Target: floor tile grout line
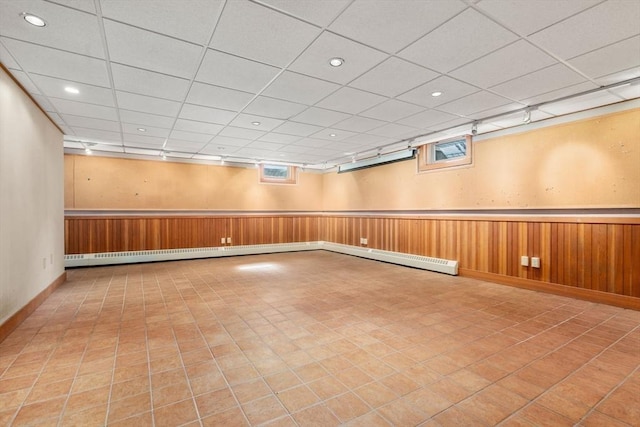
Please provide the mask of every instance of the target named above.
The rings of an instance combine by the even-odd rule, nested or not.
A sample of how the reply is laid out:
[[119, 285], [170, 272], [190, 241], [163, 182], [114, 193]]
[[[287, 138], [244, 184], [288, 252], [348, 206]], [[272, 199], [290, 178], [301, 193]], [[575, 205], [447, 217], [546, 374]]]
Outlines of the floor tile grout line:
[[[564, 376], [561, 380], [556, 382], [545, 389], [541, 394], [530, 400], [529, 403], [518, 410], [520, 411], [533, 404], [541, 397], [555, 389], [563, 380], [583, 369], [587, 365], [592, 362], [618, 342], [638, 328], [635, 328], [631, 331], [629, 331], [595, 355], [577, 369]], [[612, 315], [578, 336], [566, 342], [560, 348], [564, 347], [573, 342], [582, 336], [591, 331], [615, 317], [617, 315]], [[512, 413], [509, 417], [505, 418], [501, 423], [515, 416], [517, 413]], [[546, 408], [549, 410], [564, 417], [564, 414], [559, 414], [554, 410], [550, 408]], [[536, 361], [533, 360], [531, 363], [519, 369], [518, 371], [525, 368]], [[549, 352], [535, 360], [539, 360], [552, 352]], [[602, 402], [604, 398], [603, 398], [591, 408], [596, 408], [598, 403]], [[620, 382], [618, 386], [622, 383]]]

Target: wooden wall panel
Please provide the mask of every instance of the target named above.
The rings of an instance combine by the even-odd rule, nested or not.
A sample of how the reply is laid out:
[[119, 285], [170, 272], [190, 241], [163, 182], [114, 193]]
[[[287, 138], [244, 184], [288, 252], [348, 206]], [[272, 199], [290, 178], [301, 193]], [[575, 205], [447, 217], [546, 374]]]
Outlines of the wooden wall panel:
[[[441, 258], [458, 260], [460, 268], [470, 270], [594, 290], [621, 295], [640, 297], [640, 224], [637, 219], [628, 224], [621, 223], [584, 223], [579, 221], [563, 222], [537, 220], [523, 221], [519, 220], [449, 219], [336, 216], [323, 217], [323, 240], [359, 246], [360, 237], [369, 239], [365, 247]], [[520, 265], [520, 256], [540, 257], [542, 268], [524, 267]]]
[[[460, 268], [468, 270], [629, 296], [640, 297], [640, 222], [636, 219], [607, 223], [586, 223], [581, 220], [564, 222], [537, 219], [523, 220], [444, 218], [338, 215], [258, 215], [254, 216], [205, 217], [169, 216], [129, 217], [65, 217], [65, 250], [67, 254], [222, 246], [221, 238], [231, 237], [233, 245], [247, 245], [314, 241], [321, 240], [350, 245], [359, 246], [361, 237], [368, 240], [366, 247], [434, 257], [458, 260]], [[524, 267], [520, 265], [520, 256], [541, 258], [541, 268]]]

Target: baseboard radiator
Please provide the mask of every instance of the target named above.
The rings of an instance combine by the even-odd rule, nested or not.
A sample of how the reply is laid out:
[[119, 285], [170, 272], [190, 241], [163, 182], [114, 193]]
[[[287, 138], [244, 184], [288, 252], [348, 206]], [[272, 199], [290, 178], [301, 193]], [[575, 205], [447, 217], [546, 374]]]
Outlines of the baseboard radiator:
[[319, 241], [314, 242], [305, 242], [219, 247], [134, 251], [65, 255], [65, 267], [81, 267], [167, 261], [246, 255], [254, 255], [287, 252], [293, 252], [315, 250], [325, 250], [380, 261], [448, 274], [453, 275], [458, 275], [458, 262], [450, 260], [401, 253]]

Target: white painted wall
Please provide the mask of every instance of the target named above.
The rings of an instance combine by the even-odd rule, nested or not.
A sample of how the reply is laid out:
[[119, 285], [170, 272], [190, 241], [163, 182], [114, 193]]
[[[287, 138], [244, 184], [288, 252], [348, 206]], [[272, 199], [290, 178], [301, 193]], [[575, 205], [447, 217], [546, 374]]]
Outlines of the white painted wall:
[[63, 135], [58, 130], [4, 70], [0, 68], [0, 325], [24, 306], [64, 272], [64, 222]]

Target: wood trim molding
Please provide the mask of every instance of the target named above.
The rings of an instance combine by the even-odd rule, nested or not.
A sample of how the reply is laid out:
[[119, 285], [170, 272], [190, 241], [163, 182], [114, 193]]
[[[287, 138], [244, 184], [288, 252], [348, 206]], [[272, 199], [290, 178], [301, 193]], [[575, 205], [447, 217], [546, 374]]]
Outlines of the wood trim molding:
[[461, 276], [519, 288], [547, 293], [599, 303], [616, 306], [627, 309], [640, 310], [640, 298], [587, 289], [579, 288], [534, 280], [523, 278], [503, 275], [460, 268], [459, 275]]
[[65, 271], [43, 290], [30, 301], [0, 325], [0, 344], [8, 336], [28, 317], [45, 301], [50, 294], [66, 281], [67, 275], [66, 271]]

